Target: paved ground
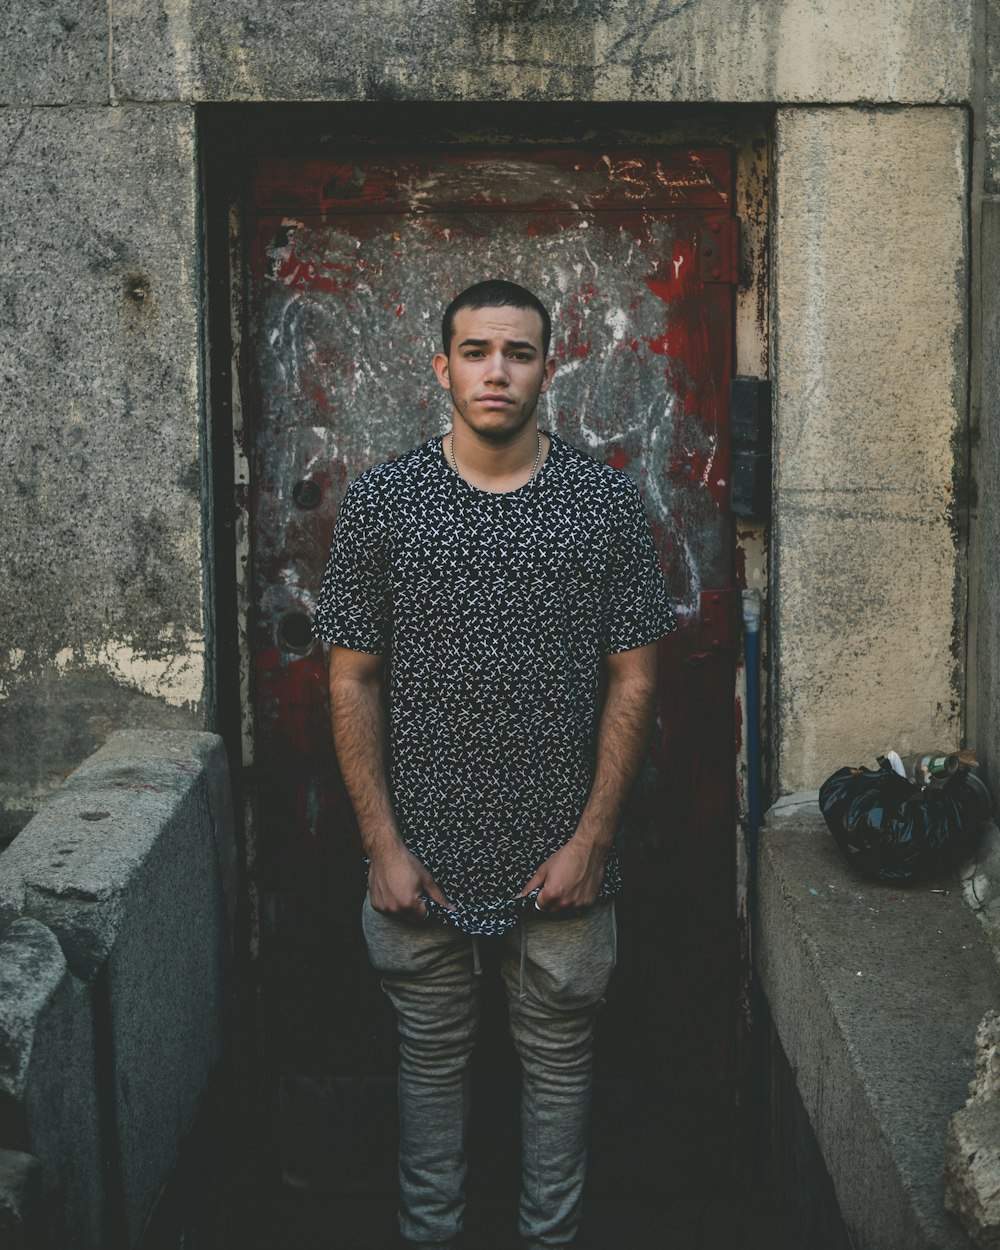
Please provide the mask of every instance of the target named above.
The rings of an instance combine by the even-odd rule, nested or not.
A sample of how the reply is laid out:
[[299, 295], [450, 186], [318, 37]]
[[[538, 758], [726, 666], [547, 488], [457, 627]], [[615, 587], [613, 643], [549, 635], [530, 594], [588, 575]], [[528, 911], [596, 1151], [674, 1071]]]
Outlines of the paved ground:
[[[388, 1184], [375, 1186], [369, 1171], [366, 1192], [361, 1192], [357, 1175], [336, 1194], [289, 1183], [280, 1186], [263, 1139], [244, 1125], [245, 1134], [235, 1133], [235, 1120], [216, 1116], [214, 1129], [194, 1141], [139, 1250], [398, 1250], [394, 1196]], [[595, 1151], [592, 1194], [577, 1250], [778, 1250], [781, 1240], [772, 1234], [762, 1200], [729, 1194], [711, 1196], [707, 1176], [725, 1174], [724, 1165], [695, 1168], [663, 1167], [661, 1183], [650, 1183], [647, 1175], [635, 1183], [635, 1169], [612, 1170], [610, 1155], [622, 1151]], [[466, 1250], [518, 1250], [514, 1211], [517, 1182], [513, 1149], [489, 1160], [494, 1166], [478, 1169], [478, 1185], [470, 1194]], [[337, 1182], [328, 1172], [327, 1184]]]
[[[767, 1232], [766, 1221], [751, 1201], [707, 1200], [676, 1200], [654, 1205], [608, 1203], [589, 1212], [579, 1243], [579, 1250], [773, 1250], [774, 1242]], [[273, 1250], [398, 1250], [391, 1204], [380, 1211], [353, 1212], [329, 1200], [285, 1192], [276, 1211], [270, 1244]], [[519, 1243], [514, 1233], [512, 1215], [500, 1207], [471, 1209], [466, 1250], [517, 1250]]]
[[[394, 1111], [390, 1095], [381, 1111], [377, 1099], [361, 1108], [376, 1112], [381, 1132], [372, 1134], [361, 1121], [331, 1126], [321, 1113], [311, 1131], [306, 1117], [295, 1120], [305, 1145], [300, 1152], [283, 1143], [259, 1112], [265, 1097], [245, 1074], [229, 1068], [214, 1092], [138, 1250], [400, 1250], [396, 1232]], [[687, 1108], [677, 1098], [642, 1085], [643, 1097], [621, 1082], [599, 1087], [592, 1124], [588, 1207], [577, 1250], [779, 1250], [780, 1240], [770, 1232], [763, 1201], [731, 1192], [732, 1141], [724, 1122], [725, 1099], [714, 1102], [703, 1094]], [[519, 1145], [516, 1090], [501, 1081], [477, 1086], [482, 1111], [470, 1139], [470, 1193], [465, 1250], [518, 1250], [515, 1215]]]

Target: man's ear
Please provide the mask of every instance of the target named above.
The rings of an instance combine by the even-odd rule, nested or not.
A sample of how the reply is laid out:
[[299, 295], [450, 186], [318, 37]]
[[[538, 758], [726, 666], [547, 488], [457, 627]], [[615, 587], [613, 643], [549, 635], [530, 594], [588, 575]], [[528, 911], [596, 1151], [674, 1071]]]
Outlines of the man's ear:
[[433, 367], [438, 380], [441, 386], [445, 389], [450, 391], [450, 377], [448, 363], [448, 356], [440, 352], [433, 357]]
[[540, 393], [544, 393], [549, 387], [552, 381], [557, 365], [557, 360], [555, 356], [551, 356], [546, 359], [544, 370], [542, 383], [540, 389]]

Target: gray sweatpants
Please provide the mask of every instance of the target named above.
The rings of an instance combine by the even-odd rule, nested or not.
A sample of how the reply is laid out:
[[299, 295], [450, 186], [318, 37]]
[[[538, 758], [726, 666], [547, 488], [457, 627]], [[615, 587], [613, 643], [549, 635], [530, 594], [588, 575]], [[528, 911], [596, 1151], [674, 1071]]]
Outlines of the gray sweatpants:
[[[592, 1082], [591, 1057], [594, 1020], [616, 960], [616, 936], [613, 903], [598, 905], [582, 916], [559, 919], [534, 911], [500, 938], [511, 1033], [522, 1064], [522, 1185], [518, 1230], [530, 1247], [563, 1247], [572, 1242], [579, 1221], [586, 1164], [586, 1141]], [[366, 896], [362, 917], [369, 955], [396, 1010], [400, 1039], [400, 1231], [415, 1243], [447, 1243], [461, 1232], [464, 1208], [465, 1141], [469, 1112], [469, 1065], [478, 1023], [477, 956], [473, 938], [448, 925], [404, 923], [373, 911]]]

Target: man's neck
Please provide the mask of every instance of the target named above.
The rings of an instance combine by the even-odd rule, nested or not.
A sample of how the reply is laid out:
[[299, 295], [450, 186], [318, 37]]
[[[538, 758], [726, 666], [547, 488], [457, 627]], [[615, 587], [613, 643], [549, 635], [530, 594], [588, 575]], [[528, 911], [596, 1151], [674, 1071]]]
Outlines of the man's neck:
[[498, 443], [478, 435], [460, 419], [455, 418], [451, 434], [445, 436], [445, 451], [449, 462], [467, 482], [479, 489], [493, 493], [506, 493], [524, 486], [539, 469], [547, 454], [549, 445], [548, 437], [540, 435], [535, 420], [528, 422], [511, 440]]

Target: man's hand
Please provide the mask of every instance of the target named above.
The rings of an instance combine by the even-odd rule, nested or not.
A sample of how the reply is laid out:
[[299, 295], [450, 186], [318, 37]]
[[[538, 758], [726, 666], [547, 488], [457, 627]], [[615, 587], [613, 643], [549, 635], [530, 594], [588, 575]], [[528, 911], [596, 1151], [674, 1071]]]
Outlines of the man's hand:
[[370, 862], [369, 891], [373, 909], [404, 920], [422, 920], [428, 915], [423, 895], [448, 908], [452, 907], [424, 865], [406, 849], [399, 832], [387, 782], [384, 694], [385, 666], [383, 657], [335, 646], [330, 651], [329, 672], [330, 701], [334, 741], [342, 775], [357, 818], [362, 844]]
[[449, 909], [451, 905], [426, 868], [402, 843], [398, 842], [391, 850], [384, 850], [371, 859], [368, 877], [371, 906], [374, 910], [401, 920], [413, 921], [426, 919], [428, 912], [422, 895]]
[[541, 888], [536, 900], [539, 909], [546, 912], [561, 913], [587, 907], [596, 902], [604, 877], [604, 868], [607, 846], [602, 846], [577, 834], [543, 862], [517, 897], [525, 897], [537, 888]]
[[650, 644], [627, 651], [605, 657], [606, 694], [598, 725], [594, 781], [578, 826], [570, 841], [543, 862], [518, 897], [524, 897], [541, 885], [537, 901], [540, 909], [557, 913], [590, 906], [596, 899], [603, 881], [604, 866], [628, 791], [640, 767], [648, 742], [653, 718], [657, 667], [657, 645]]

